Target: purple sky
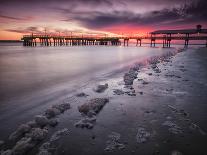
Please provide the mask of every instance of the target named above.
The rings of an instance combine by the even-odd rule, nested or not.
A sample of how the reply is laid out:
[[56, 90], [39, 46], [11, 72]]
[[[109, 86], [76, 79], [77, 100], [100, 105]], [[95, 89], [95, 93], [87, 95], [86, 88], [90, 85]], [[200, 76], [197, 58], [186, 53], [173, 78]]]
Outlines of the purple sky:
[[128, 32], [135, 32], [139, 33], [157, 29], [164, 29], [171, 28], [169, 29], [180, 28], [193, 28], [198, 24], [202, 24], [206, 29], [207, 23], [207, 0], [1, 0], [0, 9], [0, 39], [6, 39], [13, 38], [18, 39], [23, 34], [34, 32], [35, 33], [42, 33], [46, 27], [47, 32], [54, 33], [60, 32], [64, 33], [72, 31], [89, 32], [113, 32], [117, 33]]

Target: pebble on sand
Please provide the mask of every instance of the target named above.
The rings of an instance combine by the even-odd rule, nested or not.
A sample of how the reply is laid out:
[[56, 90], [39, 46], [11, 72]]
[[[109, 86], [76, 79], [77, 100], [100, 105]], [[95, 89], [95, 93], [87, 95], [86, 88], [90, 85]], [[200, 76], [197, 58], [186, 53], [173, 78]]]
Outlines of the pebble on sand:
[[88, 95], [83, 92], [76, 94], [77, 97], [86, 97], [90, 95]]
[[69, 134], [69, 130], [66, 128], [59, 130], [54, 133], [51, 137], [49, 141], [44, 143], [40, 146], [39, 151], [37, 155], [51, 155], [53, 154], [49, 151], [56, 149], [55, 146], [52, 146], [53, 142], [57, 141], [59, 139], [63, 136]]
[[149, 84], [148, 82], [143, 80], [142, 84], [146, 85]]
[[79, 112], [83, 113], [84, 114], [89, 115], [91, 111], [95, 113], [96, 114], [100, 112], [100, 111], [107, 102], [109, 102], [109, 99], [107, 98], [96, 98], [89, 100], [85, 103], [82, 105], [78, 107]]
[[49, 120], [49, 125], [53, 127], [55, 127], [58, 123], [58, 119], [54, 118]]
[[103, 85], [98, 85], [94, 90], [95, 92], [100, 93], [104, 92], [108, 87], [108, 84], [107, 83]]
[[150, 137], [151, 135], [152, 134], [145, 129], [146, 128], [140, 127], [139, 126], [138, 131], [136, 137], [137, 142], [140, 143], [145, 143]]
[[36, 115], [35, 118], [35, 122], [36, 122], [38, 126], [43, 127], [47, 125], [48, 124], [48, 120], [46, 116], [40, 115]]
[[13, 151], [9, 149], [8, 150], [2, 151], [0, 151], [1, 155], [13, 155]]
[[114, 94], [119, 95], [123, 95], [125, 92], [123, 90], [119, 89], [115, 89], [113, 90]]
[[12, 133], [9, 137], [9, 141], [10, 140], [14, 141], [17, 140], [23, 136], [23, 135], [31, 130], [31, 127], [30, 126], [26, 124], [23, 124], [19, 126], [16, 131]]
[[79, 121], [75, 123], [75, 127], [83, 128], [92, 129], [94, 125], [95, 121], [96, 123], [96, 118], [94, 117], [90, 118], [86, 117], [87, 118], [84, 118]]
[[60, 104], [54, 105], [52, 107], [47, 109], [45, 112], [46, 117], [48, 118], [52, 118], [57, 116], [58, 115], [59, 115], [65, 111], [69, 109], [70, 109], [70, 104], [68, 103], [64, 103]]
[[174, 150], [170, 152], [170, 155], [183, 155], [180, 151]]
[[109, 139], [106, 143], [107, 145], [105, 149], [103, 150], [110, 152], [115, 150], [116, 149], [122, 150], [125, 149], [126, 146], [122, 143], [121, 144], [120, 139], [121, 135], [120, 134], [116, 132], [112, 132], [108, 137], [109, 137]]
[[57, 109], [62, 113], [67, 110], [70, 109], [70, 104], [68, 103], [63, 103], [61, 104], [53, 105], [52, 108], [56, 108]]
[[32, 142], [32, 138], [23, 137], [22, 139], [18, 141], [12, 150], [13, 152], [13, 154], [18, 155], [22, 155], [24, 154], [32, 148], [34, 147], [35, 143]]
[[136, 80], [138, 73], [136, 71], [132, 70], [128, 71], [130, 72], [124, 74], [124, 79], [125, 85], [133, 85], [133, 82], [135, 78]]
[[53, 154], [48, 151], [52, 148], [49, 147], [51, 147], [49, 142], [44, 142], [46, 143], [43, 143], [39, 149], [39, 153], [36, 155], [51, 155]]
[[161, 125], [166, 126], [170, 127], [168, 128], [169, 132], [173, 133], [174, 134], [180, 134], [184, 131], [181, 130], [183, 129], [178, 126], [178, 125], [171, 121], [168, 120], [166, 121]]
[[55, 117], [55, 116], [60, 114], [62, 112], [58, 109], [53, 107], [51, 108], [50, 108], [45, 111], [45, 116], [46, 114], [47, 118], [51, 118]]
[[43, 129], [39, 128], [34, 128], [30, 131], [32, 132], [27, 133], [25, 136], [25, 137], [29, 137], [30, 138], [34, 141], [40, 141], [44, 139], [48, 133], [48, 130], [44, 128]]
[[39, 149], [39, 153], [36, 155], [52, 155], [49, 151], [49, 150], [51, 146], [49, 145], [51, 145], [50, 142], [46, 142], [42, 144]]
[[69, 134], [69, 130], [67, 128], [63, 128], [63, 129], [57, 131], [51, 136], [50, 141], [51, 142], [55, 141], [61, 138], [61, 136]]

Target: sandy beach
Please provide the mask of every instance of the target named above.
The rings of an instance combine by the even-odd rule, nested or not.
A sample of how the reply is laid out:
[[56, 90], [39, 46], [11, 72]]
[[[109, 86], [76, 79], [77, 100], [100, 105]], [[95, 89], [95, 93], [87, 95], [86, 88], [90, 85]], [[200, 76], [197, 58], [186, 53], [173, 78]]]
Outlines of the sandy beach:
[[[7, 135], [0, 137], [0, 141], [1, 155], [25, 154], [50, 155], [80, 155], [129, 154], [154, 155], [154, 154], [167, 155], [206, 155], [205, 147], [207, 143], [207, 103], [207, 93], [207, 48], [190, 48], [188, 49], [175, 49], [171, 52], [134, 64], [127, 69], [114, 76], [106, 75], [96, 81], [90, 82], [69, 94], [66, 93], [65, 96], [58, 97], [59, 103], [54, 103], [49, 106], [45, 105], [41, 111], [30, 113], [35, 115], [19, 122], [16, 129], [9, 127], [12, 132]], [[1, 130], [6, 132], [7, 126], [4, 124]]]

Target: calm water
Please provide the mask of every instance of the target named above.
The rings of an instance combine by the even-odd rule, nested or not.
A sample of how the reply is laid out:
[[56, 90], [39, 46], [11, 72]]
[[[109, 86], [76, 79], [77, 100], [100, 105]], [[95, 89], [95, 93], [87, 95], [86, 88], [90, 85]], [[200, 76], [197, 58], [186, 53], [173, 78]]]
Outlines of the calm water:
[[143, 47], [121, 47], [103, 46], [71, 47], [36, 47], [34, 48], [30, 47], [3, 45], [5, 46], [0, 46], [0, 118], [1, 125], [0, 130], [0, 137], [8, 136], [4, 133], [10, 133], [20, 124], [28, 120], [36, 114], [38, 114], [52, 104], [60, 102], [71, 93], [85, 85], [94, 81], [98, 81], [107, 76], [117, 76], [117, 74], [123, 75], [122, 69], [123, 71], [128, 65], [146, 58], [159, 55], [170, 50], [176, 50], [174, 49], [153, 48]]
[[58, 89], [61, 85], [61, 89], [69, 88], [69, 87], [81, 85], [81, 83], [101, 76], [106, 73], [122, 68], [129, 63], [131, 64], [135, 61], [137, 61], [150, 56], [159, 55], [169, 49], [155, 48], [150, 48], [142, 47], [144, 48], [130, 47], [100, 47], [95, 46], [87, 47], [36, 47], [36, 48], [17, 46], [0, 46], [0, 96], [1, 100], [7, 100], [20, 95], [32, 94], [36, 91], [41, 91], [47, 89]]

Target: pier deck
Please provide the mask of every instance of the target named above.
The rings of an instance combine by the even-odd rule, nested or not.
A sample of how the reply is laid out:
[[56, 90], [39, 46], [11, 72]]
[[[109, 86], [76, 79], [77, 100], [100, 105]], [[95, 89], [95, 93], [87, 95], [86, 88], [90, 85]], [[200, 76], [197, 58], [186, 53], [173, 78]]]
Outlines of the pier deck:
[[171, 41], [174, 40], [183, 40], [185, 45], [183, 46], [188, 47], [190, 39], [191, 40], [202, 40], [206, 41], [206, 48], [207, 46], [207, 29], [201, 29], [201, 25], [197, 25], [196, 29], [174, 30], [161, 30], [155, 31], [150, 33], [150, 35], [142, 36], [121, 36], [107, 37], [91, 35], [90, 37], [81, 35], [73, 35], [67, 36], [63, 35], [63, 36], [50, 35], [44, 34], [46, 35], [24, 35], [22, 38], [24, 47], [25, 46], [37, 46], [37, 42], [39, 42], [41, 46], [73, 46], [94, 45], [107, 45], [120, 46], [122, 42], [124, 46], [128, 46], [129, 44], [129, 40], [136, 40], [136, 46], [141, 46], [142, 44], [142, 40], [150, 40], [150, 46], [154, 48], [157, 40], [161, 40], [164, 48], [166, 47], [167, 48], [171, 47]]

